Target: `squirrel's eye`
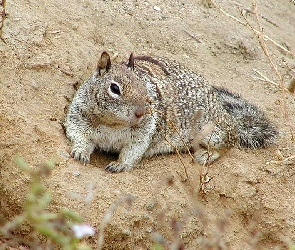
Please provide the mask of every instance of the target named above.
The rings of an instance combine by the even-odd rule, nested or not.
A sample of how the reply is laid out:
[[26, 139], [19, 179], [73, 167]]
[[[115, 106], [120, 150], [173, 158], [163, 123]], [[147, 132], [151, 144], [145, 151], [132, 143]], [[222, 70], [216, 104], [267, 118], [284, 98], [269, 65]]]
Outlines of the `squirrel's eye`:
[[110, 88], [111, 91], [115, 94], [120, 95], [120, 90], [119, 86], [115, 83], [111, 83]]

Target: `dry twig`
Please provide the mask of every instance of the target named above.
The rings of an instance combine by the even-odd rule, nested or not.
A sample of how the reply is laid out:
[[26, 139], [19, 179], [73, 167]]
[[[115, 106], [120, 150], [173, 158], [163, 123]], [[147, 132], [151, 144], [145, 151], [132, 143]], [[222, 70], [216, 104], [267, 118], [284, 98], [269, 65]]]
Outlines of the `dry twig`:
[[271, 160], [270, 163], [280, 164], [284, 163], [282, 164], [286, 164], [288, 161], [293, 160], [295, 159], [295, 155], [291, 155], [291, 156], [284, 158], [278, 161]]
[[[277, 27], [279, 26], [268, 18], [261, 14], [258, 14], [259, 16], [268, 22]], [[255, 14], [254, 11], [248, 8], [243, 8], [243, 11], [248, 12], [252, 14]]]
[[[271, 80], [259, 71], [257, 69], [253, 69], [253, 71], [257, 73], [257, 74], [261, 76], [262, 77], [257, 77], [257, 79], [262, 81], [267, 82], [277, 87], [280, 87], [280, 85], [275, 82]], [[294, 95], [294, 93], [287, 88], [284, 89], [289, 92], [290, 92], [291, 95]]]
[[120, 199], [119, 199], [114, 203], [113, 203], [105, 214], [103, 219], [101, 223], [100, 224], [99, 236], [98, 237], [96, 250], [101, 250], [103, 246], [104, 240], [104, 232], [105, 228], [110, 221], [115, 212], [120, 205], [126, 202], [128, 206], [129, 205], [130, 206], [133, 201], [135, 198], [135, 197], [130, 195], [126, 195], [126, 196]]
[[[240, 8], [242, 8], [243, 11], [253, 14], [255, 14], [252, 9], [248, 8], [244, 8], [243, 5], [234, 1], [229, 1]], [[270, 19], [259, 13], [259, 16], [268, 22], [277, 27], [278, 27], [278, 25], [272, 21]]]
[[[184, 170], [186, 177], [184, 180], [184, 181], [188, 180], [189, 176], [188, 178], [187, 168], [183, 161], [179, 151], [175, 145], [169, 140], [168, 139], [166, 135], [164, 133], [164, 138], [169, 145], [175, 149], [176, 154], [177, 154], [180, 161], [184, 168]], [[194, 158], [191, 154], [189, 148], [186, 144], [185, 142], [180, 135], [177, 127], [174, 122], [171, 121], [171, 124], [177, 133], [178, 135], [181, 139], [183, 143], [187, 150], [187, 151], [192, 159], [194, 159]], [[162, 129], [163, 130], [163, 134], [165, 130], [162, 127], [161, 124], [158, 124], [161, 130]], [[163, 115], [163, 112], [159, 110], [157, 110], [158, 113]], [[152, 114], [156, 111], [151, 111], [151, 115]]]
[[2, 11], [0, 13], [1, 18], [0, 23], [0, 39], [2, 39], [2, 29], [4, 25], [4, 21], [6, 13], [5, 15], [5, 12], [6, 0], [0, 0], [0, 7], [2, 7]]
[[253, 32], [256, 36], [264, 53], [268, 60], [272, 68], [279, 80], [279, 85], [281, 89], [282, 93], [282, 111], [285, 119], [288, 124], [292, 138], [293, 139], [295, 138], [295, 134], [293, 126], [289, 118], [289, 114], [286, 101], [286, 90], [284, 86], [284, 82], [282, 77], [276, 66], [271, 58], [267, 47], [265, 41], [265, 37], [263, 33], [263, 28], [262, 28], [258, 13], [257, 5], [255, 0], [252, 0], [253, 10], [255, 14], [256, 20], [256, 21], [259, 27], [259, 31], [253, 28], [253, 27], [249, 22], [243, 13], [241, 13], [248, 26]]
[[[214, 6], [221, 12], [228, 17], [234, 20], [238, 23], [244, 26], [248, 26], [247, 22], [244, 22], [239, 19], [228, 13], [224, 10], [218, 5], [216, 4], [214, 0], [209, 0], [212, 4]], [[293, 57], [294, 57], [294, 54], [289, 50], [284, 47], [269, 37], [267, 35], [263, 34], [263, 37], [265, 41], [269, 41], [271, 42], [278, 47]], [[258, 33], [260, 33], [259, 31], [254, 28], [253, 29], [254, 31]]]
[[254, 69], [252, 70], [263, 78], [258, 78], [259, 80], [267, 82], [272, 84], [277, 87], [279, 87], [279, 84], [275, 83], [277, 82], [272, 81], [264, 75], [259, 71], [256, 69]]
[[186, 30], [183, 30], [183, 31], [196, 41], [199, 43], [203, 43], [202, 42], [201, 38], [200, 38], [197, 36], [193, 34]]
[[[294, 73], [295, 73], [295, 69], [290, 66], [284, 59], [283, 61], [282, 61], [285, 66], [291, 71]], [[293, 65], [293, 67], [294, 67], [294, 66]]]

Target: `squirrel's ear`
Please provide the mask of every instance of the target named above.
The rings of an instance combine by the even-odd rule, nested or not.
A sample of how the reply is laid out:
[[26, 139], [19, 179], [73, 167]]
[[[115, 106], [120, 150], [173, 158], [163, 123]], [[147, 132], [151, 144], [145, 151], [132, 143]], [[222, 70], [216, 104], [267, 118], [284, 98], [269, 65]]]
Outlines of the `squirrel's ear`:
[[105, 70], [107, 72], [110, 70], [111, 66], [111, 62], [110, 57], [108, 53], [104, 51], [103, 53], [102, 53], [97, 65], [97, 71], [99, 76], [101, 76], [101, 70]]
[[132, 69], [134, 69], [134, 58], [133, 51], [130, 55], [129, 60], [127, 66], [128, 67]]

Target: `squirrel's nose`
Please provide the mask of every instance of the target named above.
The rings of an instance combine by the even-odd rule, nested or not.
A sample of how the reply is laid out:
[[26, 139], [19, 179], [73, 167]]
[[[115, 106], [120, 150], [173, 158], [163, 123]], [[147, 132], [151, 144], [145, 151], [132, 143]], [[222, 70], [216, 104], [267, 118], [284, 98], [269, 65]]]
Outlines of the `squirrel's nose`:
[[146, 112], [145, 107], [140, 107], [136, 109], [135, 114], [135, 115], [137, 119], [141, 118], [145, 113]]

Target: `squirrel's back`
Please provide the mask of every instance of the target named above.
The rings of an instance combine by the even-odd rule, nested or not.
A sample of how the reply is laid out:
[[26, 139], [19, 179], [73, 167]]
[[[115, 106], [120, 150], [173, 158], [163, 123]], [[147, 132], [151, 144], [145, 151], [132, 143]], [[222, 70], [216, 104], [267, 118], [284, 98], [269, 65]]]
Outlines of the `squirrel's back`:
[[[187, 148], [194, 125], [194, 114], [196, 110], [202, 110], [205, 115], [199, 125], [200, 128], [210, 121], [220, 121], [227, 120], [227, 123], [219, 124], [222, 130], [227, 130], [226, 136], [235, 132], [229, 130], [234, 127], [232, 121], [221, 105], [216, 90], [199, 74], [175, 61], [161, 57], [135, 56], [134, 66], [135, 73], [147, 75], [150, 80], [154, 85], [157, 92], [157, 106], [158, 110], [154, 110], [158, 113], [159, 120], [158, 121], [158, 129], [160, 133], [165, 135], [165, 140], [170, 139], [178, 149]], [[224, 137], [224, 140], [229, 139]]]
[[163, 109], [166, 113], [164, 118], [168, 124], [172, 122], [180, 129], [178, 133], [185, 137], [191, 129], [193, 120], [194, 113], [198, 110], [202, 110], [203, 116], [199, 125], [200, 130], [208, 123], [213, 122], [224, 135], [222, 139], [224, 145], [230, 146], [235, 145], [253, 149], [263, 147], [267, 147], [275, 141], [278, 133], [277, 130], [266, 117], [262, 111], [258, 109], [255, 105], [245, 100], [239, 95], [231, 92], [223, 88], [212, 86], [199, 74], [187, 68], [175, 61], [160, 57], [137, 56], [135, 59], [135, 65], [145, 72], [152, 78], [153, 78], [162, 99]]

